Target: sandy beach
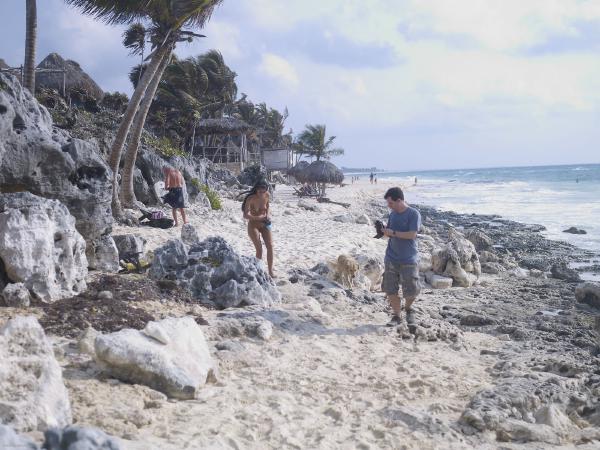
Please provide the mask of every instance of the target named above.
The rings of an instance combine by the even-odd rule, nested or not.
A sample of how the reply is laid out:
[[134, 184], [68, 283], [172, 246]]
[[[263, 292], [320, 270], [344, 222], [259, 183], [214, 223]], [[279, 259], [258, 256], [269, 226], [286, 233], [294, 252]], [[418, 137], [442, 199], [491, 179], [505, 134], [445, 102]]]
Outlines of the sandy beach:
[[[106, 377], [90, 355], [81, 352], [76, 339], [51, 336], [63, 370], [76, 424], [98, 427], [121, 439], [126, 449], [275, 449], [290, 448], [351, 449], [402, 448], [411, 449], [498, 448], [498, 431], [475, 432], [460, 421], [466, 407], [479, 392], [497, 387], [505, 380], [544, 380], [558, 375], [555, 369], [539, 369], [540, 365], [563, 358], [562, 364], [578, 367], [593, 364], [585, 347], [566, 356], [557, 353], [556, 339], [538, 339], [526, 322], [540, 310], [559, 307], [577, 321], [582, 329], [591, 330], [592, 314], [578, 309], [558, 280], [483, 275], [473, 288], [424, 289], [416, 306], [421, 325], [416, 333], [384, 327], [389, 317], [384, 297], [374, 285], [372, 292], [325, 283], [308, 270], [320, 263], [333, 263], [340, 254], [383, 257], [386, 242], [374, 239], [371, 225], [333, 221], [334, 216], [347, 213], [371, 215], [381, 210], [386, 185], [363, 182], [332, 189], [327, 193], [331, 200], [351, 203], [348, 212], [341, 206], [296, 199], [288, 186], [277, 186], [272, 205], [276, 258], [277, 285], [283, 301], [269, 308], [250, 307], [217, 311], [195, 304], [171, 301], [168, 296], [154, 301], [137, 301], [135, 305], [157, 318], [199, 315], [209, 324], [202, 327], [221, 371], [218, 383], [204, 386], [197, 400], [168, 400], [165, 395], [141, 385], [131, 385]], [[221, 235], [240, 253], [252, 255], [252, 247], [245, 230], [239, 202], [225, 199], [223, 211], [190, 210], [190, 219], [201, 237]], [[502, 443], [503, 448], [549, 448], [596, 448], [600, 432], [593, 424], [559, 428], [535, 443]], [[146, 238], [149, 251], [180, 235], [180, 229], [160, 230], [148, 228], [117, 227], [115, 234], [138, 234]], [[506, 329], [461, 326], [464, 316], [485, 313], [490, 322]], [[248, 332], [247, 321], [269, 322], [273, 335], [258, 336]], [[528, 303], [518, 295], [529, 290], [537, 301]], [[2, 320], [19, 313], [18, 309], [4, 308]], [[544, 302], [536, 293], [536, 288], [550, 293]], [[528, 336], [518, 338], [515, 329]], [[314, 212], [298, 205], [314, 207]], [[410, 204], [411, 188], [406, 195]]]

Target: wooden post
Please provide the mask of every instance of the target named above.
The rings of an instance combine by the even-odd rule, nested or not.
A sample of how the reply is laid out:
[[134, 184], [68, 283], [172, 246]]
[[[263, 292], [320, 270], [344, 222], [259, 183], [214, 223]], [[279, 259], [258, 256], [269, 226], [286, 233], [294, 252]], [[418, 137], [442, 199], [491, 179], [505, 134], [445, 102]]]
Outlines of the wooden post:
[[66, 70], [63, 69], [63, 81], [62, 85], [63, 89], [63, 96], [66, 100]]

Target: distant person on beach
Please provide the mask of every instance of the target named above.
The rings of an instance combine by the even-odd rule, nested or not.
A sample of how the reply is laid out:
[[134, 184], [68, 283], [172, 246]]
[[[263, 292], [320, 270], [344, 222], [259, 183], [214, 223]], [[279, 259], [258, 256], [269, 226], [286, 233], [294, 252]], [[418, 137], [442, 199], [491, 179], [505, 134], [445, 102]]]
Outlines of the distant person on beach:
[[374, 175], [372, 171], [370, 174], [370, 183], [373, 184], [374, 179]]
[[418, 180], [416, 176], [414, 179], [414, 185], [417, 185]]
[[275, 276], [273, 270], [273, 243], [271, 230], [269, 186], [267, 180], [259, 180], [245, 198], [242, 204], [243, 216], [248, 222], [248, 234], [255, 247], [256, 253], [256, 258], [262, 259], [263, 253], [261, 238], [263, 239], [267, 252], [267, 262], [269, 274], [273, 279]]
[[185, 210], [185, 199], [184, 195], [185, 181], [180, 171], [171, 167], [165, 166], [163, 169], [163, 173], [165, 177], [165, 189], [169, 192], [163, 198], [165, 202], [171, 206], [174, 223], [175, 227], [179, 225], [177, 211], [178, 209], [185, 225], [187, 221]]
[[389, 239], [385, 257], [385, 269], [383, 277], [382, 289], [386, 295], [393, 311], [393, 314], [388, 326], [395, 326], [401, 323], [402, 302], [399, 293], [401, 287], [405, 302], [406, 320], [409, 325], [414, 324], [414, 313], [411, 307], [420, 292], [420, 287], [418, 263], [417, 234], [421, 226], [421, 216], [419, 211], [405, 202], [403, 192], [398, 186], [388, 189], [384, 196], [391, 211], [384, 233]]
[[374, 179], [374, 183], [377, 184], [378, 183], [377, 176], [375, 176]]

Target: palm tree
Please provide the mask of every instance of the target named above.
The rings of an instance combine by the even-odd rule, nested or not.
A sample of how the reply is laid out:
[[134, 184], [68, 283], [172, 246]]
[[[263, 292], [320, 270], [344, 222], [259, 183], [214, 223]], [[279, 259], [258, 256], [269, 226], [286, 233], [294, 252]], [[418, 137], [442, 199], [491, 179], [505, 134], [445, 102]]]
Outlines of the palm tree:
[[35, 63], [36, 51], [37, 29], [37, 9], [36, 0], [26, 0], [26, 32], [25, 53], [23, 73], [23, 84], [33, 95], [35, 91]]
[[326, 125], [306, 125], [305, 130], [298, 136], [296, 144], [296, 151], [314, 158], [318, 161], [322, 159], [329, 159], [334, 156], [343, 155], [345, 151], [341, 148], [332, 148], [336, 136], [331, 136], [327, 138], [326, 129]]
[[154, 51], [146, 58], [150, 60], [131, 98], [112, 145], [109, 160], [110, 166], [113, 172], [112, 195], [113, 215], [118, 218], [122, 217], [122, 210], [119, 198], [118, 173], [122, 152], [136, 114], [144, 95], [155, 95], [147, 91], [164, 60], [169, 59], [176, 44], [184, 40], [188, 41], [199, 35], [182, 28], [187, 27], [203, 27], [215, 8], [222, 0], [64, 0], [69, 4], [79, 8], [83, 13], [91, 15], [110, 24], [130, 24], [137, 21], [148, 20], [152, 23], [151, 32]]
[[[125, 47], [130, 49], [130, 54], [135, 55], [141, 55], [141, 60], [140, 67], [143, 66], [144, 58], [144, 52], [146, 45], [146, 36], [148, 32], [142, 23], [134, 23], [123, 33], [123, 44]], [[140, 69], [134, 88], [135, 88], [141, 79], [142, 72]]]

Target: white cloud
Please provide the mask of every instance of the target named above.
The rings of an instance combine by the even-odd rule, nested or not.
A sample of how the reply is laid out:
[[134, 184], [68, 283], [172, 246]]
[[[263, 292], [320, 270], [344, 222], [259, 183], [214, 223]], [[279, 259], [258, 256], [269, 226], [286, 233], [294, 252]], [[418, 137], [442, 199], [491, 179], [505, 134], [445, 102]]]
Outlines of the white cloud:
[[259, 71], [268, 76], [278, 81], [288, 88], [296, 88], [299, 83], [299, 78], [295, 68], [289, 61], [282, 57], [271, 53], [266, 53], [262, 55], [262, 59], [259, 67]]

